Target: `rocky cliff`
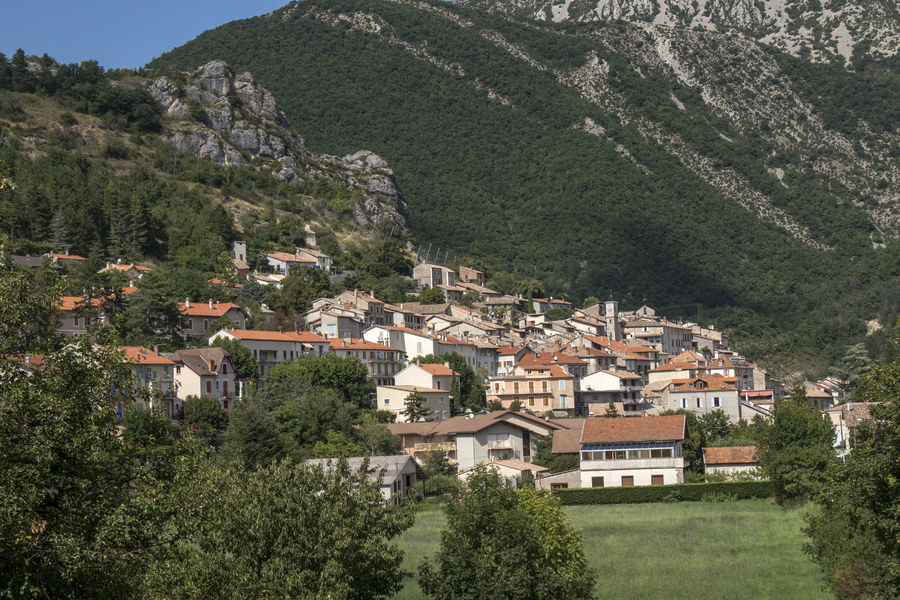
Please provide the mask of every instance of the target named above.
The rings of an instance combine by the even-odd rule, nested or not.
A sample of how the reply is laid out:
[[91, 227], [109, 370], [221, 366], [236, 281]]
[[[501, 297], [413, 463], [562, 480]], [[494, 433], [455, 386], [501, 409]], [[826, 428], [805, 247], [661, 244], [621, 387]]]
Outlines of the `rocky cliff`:
[[318, 181], [334, 182], [359, 198], [351, 212], [359, 227], [369, 227], [385, 220], [404, 225], [408, 217], [404, 200], [399, 191], [388, 163], [371, 151], [361, 150], [343, 157], [339, 157], [309, 152], [302, 137], [293, 131], [271, 93], [246, 72], [235, 74], [224, 61], [211, 61], [190, 74], [185, 74], [182, 82], [173, 81], [182, 77], [158, 77], [148, 88], [170, 122], [169, 141], [180, 151], [187, 151], [201, 158], [209, 158], [221, 165], [252, 165], [269, 170], [281, 181], [307, 187]]
[[807, 55], [820, 60], [841, 56], [849, 60], [855, 54], [888, 57], [895, 56], [900, 50], [900, 8], [895, 0], [746, 0], [457, 0], [457, 4], [474, 6], [504, 13], [515, 17], [560, 22], [569, 21], [584, 22], [622, 20], [655, 25], [688, 27], [692, 29], [723, 32], [736, 31], [796, 55]]

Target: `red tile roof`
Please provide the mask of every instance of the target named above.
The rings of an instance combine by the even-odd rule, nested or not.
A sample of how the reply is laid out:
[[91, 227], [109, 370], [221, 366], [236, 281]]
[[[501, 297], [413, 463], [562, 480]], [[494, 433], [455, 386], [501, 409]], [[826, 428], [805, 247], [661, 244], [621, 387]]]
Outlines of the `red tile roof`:
[[590, 417], [586, 419], [581, 439], [581, 444], [593, 444], [617, 442], [658, 441], [675, 441], [684, 439], [686, 435], [686, 424], [685, 415], [669, 415], [663, 416], [628, 417]]
[[126, 362], [133, 364], [158, 365], [172, 365], [176, 364], [172, 360], [154, 353], [154, 351], [148, 348], [140, 346], [120, 346], [119, 350], [124, 356]]
[[734, 446], [732, 447], [708, 447], [703, 449], [704, 457], [704, 463], [708, 465], [757, 463], [757, 450], [756, 446]]
[[56, 253], [50, 252], [52, 253], [48, 253], [49, 256], [58, 260], [68, 260], [85, 261], [86, 258], [76, 255], [72, 255]]
[[424, 370], [432, 375], [439, 376], [452, 376], [454, 375], [459, 376], [459, 374], [442, 364], [419, 364], [418, 366]]
[[309, 259], [297, 256], [293, 254], [284, 252], [276, 252], [272, 253], [268, 253], [266, 256], [283, 262], [293, 262], [300, 263], [317, 264], [314, 259]]
[[282, 332], [258, 330], [254, 330], [228, 329], [227, 332], [243, 340], [270, 341], [294, 342], [330, 343], [327, 339], [310, 332]]
[[200, 302], [192, 303], [188, 306], [182, 302], [177, 305], [179, 311], [183, 314], [188, 316], [207, 317], [219, 317], [224, 316], [230, 309], [236, 309], [242, 312], [241, 307], [236, 304], [228, 302], [222, 303], [214, 302], [211, 307], [208, 302], [204, 303]]

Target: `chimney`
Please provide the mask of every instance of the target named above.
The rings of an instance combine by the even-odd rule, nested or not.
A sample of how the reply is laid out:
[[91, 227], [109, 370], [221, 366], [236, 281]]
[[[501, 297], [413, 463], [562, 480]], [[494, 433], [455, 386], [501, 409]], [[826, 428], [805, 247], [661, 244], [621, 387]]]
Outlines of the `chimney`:
[[24, 360], [25, 364], [29, 364], [31, 363], [31, 359], [30, 355], [26, 354], [24, 358]]
[[153, 349], [154, 355], [159, 356], [159, 350], [158, 345], [154, 345]]
[[213, 307], [213, 302], [211, 298], [208, 301], [209, 308], [212, 309]]
[[185, 308], [190, 308], [190, 301], [189, 297], [186, 297], [185, 300]]

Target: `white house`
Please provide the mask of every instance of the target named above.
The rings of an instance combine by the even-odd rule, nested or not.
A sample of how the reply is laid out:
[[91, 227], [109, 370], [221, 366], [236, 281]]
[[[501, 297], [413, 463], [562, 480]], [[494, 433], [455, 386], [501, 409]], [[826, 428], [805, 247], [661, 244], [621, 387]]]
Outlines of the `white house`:
[[[393, 504], [398, 504], [415, 490], [416, 482], [417, 464], [411, 457], [405, 454], [399, 455], [363, 457], [354, 457], [348, 458], [348, 465], [352, 471], [358, 471], [366, 460], [368, 461], [367, 475], [372, 482], [380, 477], [380, 490], [385, 499]], [[305, 464], [319, 466], [324, 470], [329, 471], [335, 467], [338, 459], [312, 459], [305, 461]]]
[[255, 330], [231, 329], [224, 329], [215, 333], [209, 339], [210, 343], [217, 338], [236, 339], [245, 347], [251, 350], [258, 363], [259, 369], [259, 376], [263, 377], [273, 366], [281, 362], [292, 361], [303, 356], [309, 355], [320, 356], [328, 352], [330, 345], [328, 340], [310, 332], [299, 331], [283, 332]]
[[682, 453], [682, 444], [687, 435], [685, 414], [664, 416], [626, 417], [590, 417], [585, 419], [581, 440], [581, 487], [609, 487], [682, 483], [685, 463]]

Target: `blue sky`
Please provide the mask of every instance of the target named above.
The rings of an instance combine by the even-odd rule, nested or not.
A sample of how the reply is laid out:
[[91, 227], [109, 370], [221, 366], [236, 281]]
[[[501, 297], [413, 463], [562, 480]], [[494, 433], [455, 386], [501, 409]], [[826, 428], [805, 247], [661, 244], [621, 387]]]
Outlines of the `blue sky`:
[[93, 58], [106, 68], [133, 68], [142, 66], [159, 55], [192, 39], [202, 32], [233, 20], [264, 14], [287, 4], [289, 0], [257, 0], [253, 1], [221, 0], [184, 0], [180, 2], [172, 0], [120, 0], [116, 2], [108, 0], [66, 1], [12, 0], [4, 3], [2, 25], [0, 29], [0, 51], [9, 57], [20, 47], [29, 55], [46, 53], [62, 63], [72, 63]]

